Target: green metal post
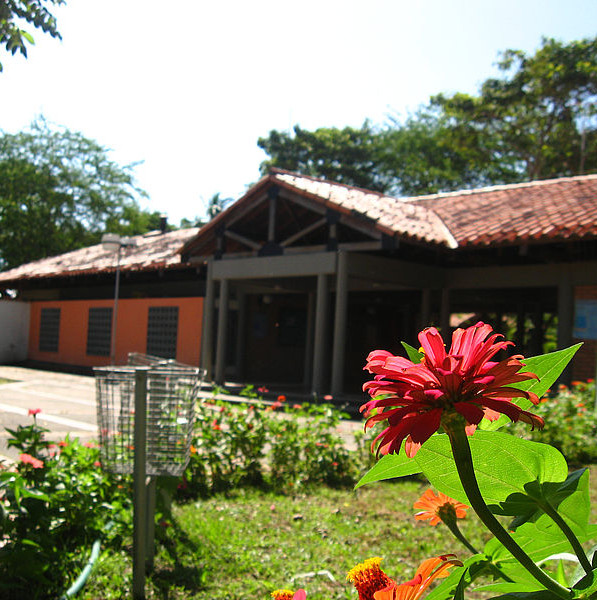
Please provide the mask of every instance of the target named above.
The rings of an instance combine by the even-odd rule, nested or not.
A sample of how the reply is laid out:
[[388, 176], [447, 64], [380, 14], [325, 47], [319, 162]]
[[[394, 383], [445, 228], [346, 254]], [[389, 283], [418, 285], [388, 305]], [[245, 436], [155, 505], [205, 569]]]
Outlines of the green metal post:
[[135, 398], [134, 433], [134, 454], [133, 489], [134, 511], [133, 536], [133, 600], [145, 600], [145, 560], [147, 548], [147, 507], [146, 468], [146, 410], [147, 388], [147, 374], [148, 368], [139, 367], [135, 368]]

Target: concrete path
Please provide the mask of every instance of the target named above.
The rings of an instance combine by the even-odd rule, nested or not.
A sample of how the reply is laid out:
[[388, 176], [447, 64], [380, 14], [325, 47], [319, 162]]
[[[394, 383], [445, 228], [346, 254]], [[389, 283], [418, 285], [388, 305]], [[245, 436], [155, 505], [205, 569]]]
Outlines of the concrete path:
[[[38, 424], [48, 429], [46, 439], [58, 442], [68, 435], [72, 438], [78, 437], [81, 442], [94, 441], [98, 439], [95, 381], [93, 376], [76, 375], [18, 367], [0, 365], [0, 459], [15, 459], [18, 455], [18, 451], [7, 447], [8, 433], [5, 428], [15, 429], [19, 425], [27, 425], [32, 423], [33, 417], [28, 414], [29, 409], [42, 409], [37, 416]], [[339, 431], [348, 447], [354, 447], [354, 429], [362, 429], [362, 422], [354, 421], [344, 421], [340, 424]], [[246, 403], [248, 399], [232, 394], [219, 396], [219, 399], [235, 403]], [[200, 398], [207, 399], [214, 397], [207, 387], [198, 394]], [[289, 396], [289, 404], [294, 401]]]
[[6, 442], [9, 435], [5, 428], [15, 429], [18, 425], [27, 425], [32, 423], [33, 417], [28, 414], [29, 409], [42, 409], [37, 416], [38, 424], [48, 429], [47, 440], [59, 441], [68, 434], [72, 437], [77, 437], [83, 442], [97, 439], [95, 388], [95, 379], [91, 377], [7, 366], [0, 366], [0, 455], [14, 458], [19, 454], [15, 449], [7, 448]]

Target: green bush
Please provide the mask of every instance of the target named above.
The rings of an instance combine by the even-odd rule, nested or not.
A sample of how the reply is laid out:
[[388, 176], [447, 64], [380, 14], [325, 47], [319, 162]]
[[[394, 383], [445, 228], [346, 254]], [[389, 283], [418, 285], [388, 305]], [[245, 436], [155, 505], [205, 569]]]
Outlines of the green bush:
[[595, 405], [595, 382], [591, 380], [587, 382], [574, 381], [569, 388], [562, 385], [555, 391], [542, 398], [539, 405], [531, 410], [545, 420], [545, 426], [543, 430], [529, 431], [526, 425], [515, 425], [517, 435], [552, 445], [560, 451], [571, 465], [582, 465], [592, 463], [597, 463], [597, 446], [595, 442], [597, 433], [597, 423]]
[[355, 483], [361, 467], [357, 453], [348, 449], [338, 430], [340, 420], [346, 416], [330, 404], [288, 405], [283, 399], [268, 405], [258, 401], [251, 387], [242, 393], [248, 398], [244, 405], [212, 401], [199, 402], [190, 462], [178, 491], [180, 499], [197, 497], [245, 486], [257, 486], [267, 489], [282, 492], [314, 484], [325, 484], [331, 486], [351, 486]]
[[[44, 438], [48, 430], [37, 425], [34, 414], [34, 425], [20, 426], [15, 430], [8, 430], [11, 437], [7, 443], [21, 452], [19, 462], [0, 470], [0, 596], [8, 598], [56, 598], [63, 594], [88, 560], [88, 552], [94, 540], [101, 536], [104, 544], [119, 545], [131, 524], [132, 505], [129, 478], [113, 476], [102, 471], [98, 448], [92, 444], [82, 444], [76, 439], [52, 444]], [[107, 523], [113, 524], [107, 531]]]

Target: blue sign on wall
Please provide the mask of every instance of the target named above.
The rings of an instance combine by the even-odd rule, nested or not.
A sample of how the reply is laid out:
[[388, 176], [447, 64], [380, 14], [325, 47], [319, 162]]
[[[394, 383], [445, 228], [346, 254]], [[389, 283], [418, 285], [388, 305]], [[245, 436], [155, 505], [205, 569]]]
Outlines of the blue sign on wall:
[[574, 337], [585, 340], [597, 340], [597, 300], [576, 300], [575, 304]]

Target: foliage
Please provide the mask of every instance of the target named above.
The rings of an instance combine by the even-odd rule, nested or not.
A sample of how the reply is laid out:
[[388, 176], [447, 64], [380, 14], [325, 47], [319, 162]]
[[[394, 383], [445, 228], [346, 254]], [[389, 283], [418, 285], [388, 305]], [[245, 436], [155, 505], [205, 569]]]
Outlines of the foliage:
[[594, 171], [597, 167], [596, 149], [597, 139], [595, 100], [597, 96], [597, 37], [564, 44], [553, 39], [544, 39], [541, 47], [532, 57], [519, 50], [505, 50], [497, 66], [506, 75], [501, 79], [489, 78], [482, 85], [479, 97], [459, 93], [449, 97], [439, 95], [432, 98], [432, 104], [440, 108], [452, 125], [453, 144], [471, 148], [471, 142], [482, 149], [490, 162], [504, 165], [504, 179], [515, 177], [532, 180]]
[[159, 226], [159, 213], [147, 213], [139, 208], [138, 200], [145, 194], [135, 186], [132, 165], [122, 167], [109, 159], [107, 150], [80, 133], [52, 126], [42, 118], [32, 123], [28, 130], [15, 134], [0, 134], [0, 268], [5, 269], [27, 262], [97, 243], [105, 231], [128, 235], [139, 234]]
[[271, 157], [260, 165], [261, 172], [265, 174], [271, 167], [275, 167], [308, 175], [326, 178], [336, 182], [385, 193], [390, 187], [382, 172], [377, 169], [381, 148], [379, 143], [381, 138], [369, 123], [365, 122], [359, 129], [348, 127], [342, 129], [334, 128], [320, 128], [314, 131], [308, 131], [296, 125], [291, 133], [272, 130], [266, 138], [259, 138], [258, 145]]
[[[54, 16], [50, 13], [49, 6], [60, 6], [66, 2], [62, 0], [10, 0], [0, 3], [0, 44], [4, 45], [7, 51], [13, 55], [19, 52], [27, 58], [27, 47], [25, 42], [34, 45], [34, 40], [30, 33], [20, 28], [22, 21], [46, 33], [55, 38], [61, 39]], [[0, 72], [3, 66], [0, 62]]]
[[[65, 590], [83, 566], [88, 557], [85, 553], [101, 535], [103, 544], [110, 544], [117, 549], [131, 529], [131, 487], [127, 478], [112, 476], [102, 471], [97, 447], [67, 438], [58, 444], [52, 444], [45, 439], [46, 429], [38, 426], [34, 418], [34, 425], [20, 426], [15, 430], [9, 430], [8, 445], [20, 450], [22, 460], [15, 466], [0, 470], [0, 597], [55, 598]], [[41, 462], [30, 461], [27, 455]]]
[[251, 404], [250, 397], [246, 405], [235, 405], [213, 401], [200, 403], [197, 409], [195, 433], [191, 448], [191, 460], [179, 489], [179, 498], [205, 497], [214, 493], [246, 486], [255, 486], [286, 492], [317, 484], [336, 486], [351, 486], [357, 479], [357, 455], [346, 448], [346, 442], [337, 431], [342, 413], [330, 405], [286, 406], [282, 400], [265, 406], [257, 400]]
[[[570, 473], [564, 456], [552, 445], [530, 441], [499, 430], [509, 419], [489, 420], [468, 439], [462, 421], [442, 420], [443, 432], [432, 435], [412, 458], [407, 457], [404, 446], [399, 453], [386, 455], [361, 479], [358, 486], [375, 481], [422, 473], [437, 490], [458, 501], [470, 504], [488, 531], [494, 536], [460, 568], [455, 570], [427, 598], [432, 599], [464, 598], [464, 590], [470, 587], [495, 593], [494, 598], [526, 598], [530, 600], [566, 598], [590, 599], [597, 593], [595, 549], [589, 550], [589, 544], [597, 535], [597, 525], [591, 523], [589, 472], [585, 468]], [[515, 387], [541, 395], [554, 383], [578, 348], [572, 348], [525, 360], [525, 369], [538, 374], [540, 379], [518, 382]], [[571, 554], [579, 565], [575, 572], [566, 574], [561, 568], [556, 573], [541, 567], [563, 553]], [[488, 565], [492, 570], [494, 580], [479, 587], [477, 577], [484, 572], [478, 565]], [[494, 515], [511, 518], [507, 531]], [[532, 402], [527, 397], [514, 401], [523, 409]], [[451, 365], [446, 358], [445, 369]]]
[[569, 464], [578, 465], [597, 462], [597, 447], [595, 443], [597, 436], [597, 421], [595, 417], [595, 384], [592, 380], [588, 382], [575, 381], [569, 388], [562, 384], [554, 394], [549, 394], [542, 398], [541, 404], [536, 409], [536, 414], [543, 417], [548, 425], [541, 431], [528, 431], [519, 426], [515, 426], [516, 433], [530, 439], [551, 445], [558, 449], [566, 458]]
[[296, 124], [292, 133], [272, 130], [266, 138], [259, 138], [258, 145], [271, 157], [260, 165], [264, 173], [271, 167], [277, 167], [350, 185], [396, 195], [428, 194], [481, 186], [587, 173], [597, 171], [597, 128], [595, 102], [597, 95], [597, 38], [563, 43], [547, 38], [533, 56], [528, 56], [519, 50], [507, 50], [502, 53], [498, 66], [504, 77], [484, 80], [478, 96], [460, 93], [449, 96], [440, 94], [431, 97], [428, 104], [406, 119], [391, 115], [384, 127], [376, 127], [367, 122], [359, 129], [321, 128], [308, 132]]

